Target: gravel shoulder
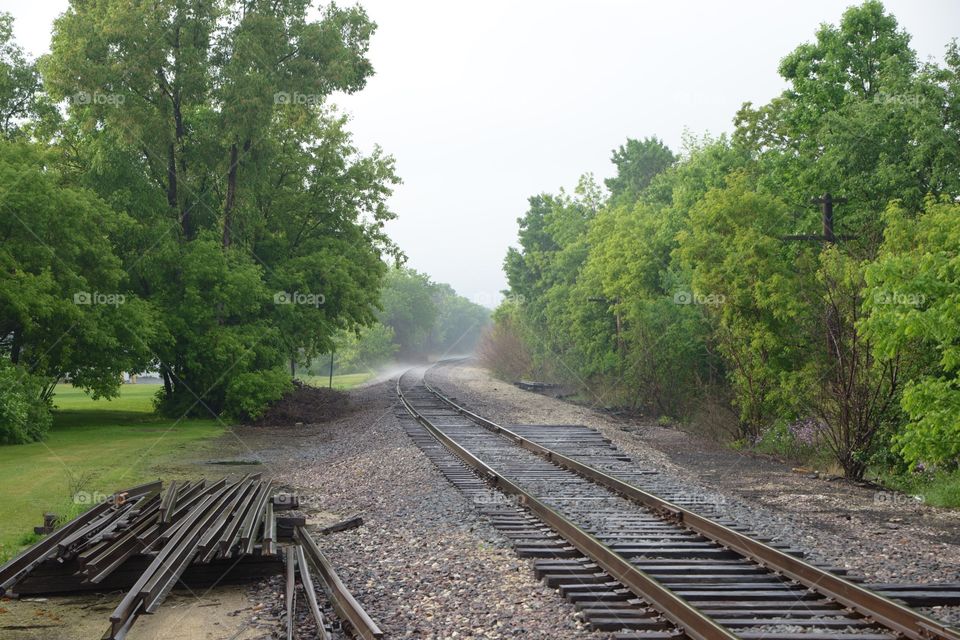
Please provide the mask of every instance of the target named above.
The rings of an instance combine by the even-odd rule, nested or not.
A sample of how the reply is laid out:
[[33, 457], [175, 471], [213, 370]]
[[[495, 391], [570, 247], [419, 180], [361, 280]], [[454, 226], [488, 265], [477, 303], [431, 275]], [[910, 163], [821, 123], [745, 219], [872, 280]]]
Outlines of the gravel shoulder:
[[638, 461], [706, 492], [722, 494], [731, 513], [753, 526], [755, 530], [804, 549], [817, 551], [812, 556], [834, 566], [847, 568], [871, 582], [960, 582], [960, 512], [925, 506], [899, 494], [881, 492], [842, 481], [832, 481], [793, 472], [788, 466], [763, 458], [728, 450], [682, 432], [646, 423], [618, 421], [601, 412], [516, 388], [471, 363], [441, 364], [427, 373], [430, 383], [455, 396], [476, 412], [507, 425], [528, 423], [581, 424], [595, 427]]

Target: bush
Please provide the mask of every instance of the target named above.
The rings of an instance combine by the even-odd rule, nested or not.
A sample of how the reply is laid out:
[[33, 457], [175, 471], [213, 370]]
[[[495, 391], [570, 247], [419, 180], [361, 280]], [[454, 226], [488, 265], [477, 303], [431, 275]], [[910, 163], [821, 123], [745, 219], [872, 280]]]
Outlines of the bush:
[[227, 387], [225, 402], [225, 412], [231, 416], [243, 420], [253, 420], [259, 417], [272, 403], [276, 402], [293, 389], [292, 379], [286, 371], [279, 369], [271, 369], [240, 374], [231, 380]]
[[768, 429], [763, 432], [756, 443], [754, 449], [759, 452], [773, 455], [797, 462], [808, 462], [817, 457], [818, 453], [818, 447], [821, 443], [824, 426], [814, 419], [805, 419], [789, 423], [783, 420], [778, 421]]
[[37, 441], [43, 439], [52, 425], [52, 418], [50, 402], [42, 398], [43, 380], [30, 374], [21, 367], [2, 361], [0, 365], [0, 444], [19, 444]]
[[477, 351], [481, 364], [500, 378], [504, 380], [516, 380], [530, 374], [532, 367], [532, 358], [521, 336], [517, 321], [513, 315], [497, 312], [494, 324], [486, 329], [482, 335]]

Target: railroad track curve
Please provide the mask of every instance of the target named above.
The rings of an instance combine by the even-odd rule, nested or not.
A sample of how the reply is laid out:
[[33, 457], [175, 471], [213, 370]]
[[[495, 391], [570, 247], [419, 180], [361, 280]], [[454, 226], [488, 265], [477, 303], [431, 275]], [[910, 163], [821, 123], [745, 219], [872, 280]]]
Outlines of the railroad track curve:
[[861, 586], [843, 574], [804, 560], [802, 552], [773, 544], [726, 517], [716, 505], [704, 504], [653, 470], [639, 468], [593, 429], [578, 425], [500, 425], [467, 409], [425, 382], [425, 369], [410, 369], [397, 379], [396, 393], [406, 415], [405, 430], [447, 478], [478, 504], [494, 525], [512, 540], [519, 555], [536, 558], [536, 573], [575, 604], [593, 628], [615, 632], [617, 638], [671, 638], [769, 640], [935, 640], [960, 640], [960, 632], [892, 599]]

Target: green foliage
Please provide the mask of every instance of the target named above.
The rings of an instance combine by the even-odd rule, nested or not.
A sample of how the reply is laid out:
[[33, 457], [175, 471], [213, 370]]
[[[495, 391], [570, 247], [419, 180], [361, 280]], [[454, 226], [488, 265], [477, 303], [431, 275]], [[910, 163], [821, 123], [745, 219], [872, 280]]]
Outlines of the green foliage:
[[32, 375], [21, 367], [12, 365], [0, 359], [0, 444], [19, 444], [41, 440], [48, 432], [52, 423], [52, 417], [50, 411], [50, 401], [44, 397], [44, 381]]
[[755, 439], [786, 406], [780, 376], [797, 368], [800, 351], [788, 337], [795, 332], [802, 301], [797, 284], [797, 255], [776, 236], [785, 216], [785, 206], [779, 199], [754, 191], [745, 174], [731, 174], [728, 186], [710, 190], [691, 210], [688, 227], [678, 234], [679, 246], [676, 254], [691, 272], [691, 299], [704, 300], [703, 308], [715, 323], [713, 339], [727, 366], [727, 372], [740, 413], [742, 434]]
[[776, 422], [769, 428], [761, 434], [755, 448], [758, 452], [767, 453], [791, 460], [805, 460], [810, 454], [809, 447], [798, 441], [791, 432], [786, 422], [781, 420]]
[[227, 386], [225, 403], [233, 412], [234, 417], [244, 420], [250, 420], [258, 418], [268, 406], [281, 398], [293, 389], [293, 384], [288, 372], [278, 369], [253, 372], [246, 372], [232, 378]]
[[89, 186], [112, 208], [109, 224], [88, 226], [118, 257], [102, 262], [116, 271], [116, 284], [129, 301], [148, 300], [157, 324], [137, 322], [128, 343], [144, 349], [165, 380], [159, 407], [170, 415], [249, 414], [257, 408], [240, 405], [228, 382], [237, 379], [274, 381], [274, 371], [292, 361], [307, 361], [331, 348], [335, 335], [375, 323], [380, 284], [387, 270], [383, 254], [403, 258], [382, 229], [393, 216], [385, 204], [396, 178], [392, 160], [377, 149], [367, 157], [359, 154], [345, 128], [346, 119], [324, 104], [330, 93], [360, 91], [373, 70], [365, 54], [374, 27], [361, 8], [326, 7], [315, 20], [301, 0], [255, 3], [163, 0], [150, 5], [111, 0], [95, 3], [75, 3], [55, 22], [51, 53], [40, 62], [49, 95], [68, 102], [68, 119], [56, 126], [59, 151], [72, 179]]
[[642, 191], [646, 189], [654, 178], [673, 164], [676, 160], [673, 152], [656, 137], [649, 137], [641, 141], [628, 138], [626, 143], [613, 152], [612, 161], [617, 169], [617, 175], [604, 181], [612, 199], [627, 202], [633, 202]]
[[[783, 424], [818, 424], [818, 442], [852, 478], [861, 478], [871, 463], [898, 464], [885, 449], [892, 443], [907, 460], [955, 462], [960, 451], [960, 405], [956, 325], [959, 296], [955, 295], [956, 211], [941, 211], [960, 196], [960, 124], [956, 107], [960, 89], [960, 50], [955, 42], [948, 47], [945, 66], [919, 62], [904, 31], [876, 0], [847, 9], [838, 24], [820, 26], [814, 42], [798, 46], [779, 66], [789, 88], [765, 106], [746, 105], [738, 112], [733, 140], [686, 137], [684, 152], [676, 156], [657, 139], [629, 140], [612, 155], [617, 175], [605, 181], [608, 197], [583, 179], [574, 196], [543, 194], [530, 198], [528, 211], [519, 221], [519, 246], [509, 250], [504, 263], [513, 307], [495, 316], [501, 343], [509, 336], [523, 340], [532, 373], [576, 384], [596, 404], [618, 403], [685, 420], [729, 399], [739, 416], [739, 439], [748, 445], [785, 451], [794, 447]], [[809, 201], [827, 192], [844, 198], [833, 216], [837, 243], [824, 242], [821, 217]], [[926, 298], [913, 309], [896, 305], [898, 292]], [[879, 215], [892, 200], [900, 203], [902, 217]], [[491, 368], [506, 369], [503, 348]]]
[[[374, 371], [379, 367], [394, 359], [400, 347], [395, 342], [395, 333], [392, 327], [380, 323], [376, 323], [355, 333], [344, 333], [337, 339], [335, 353], [335, 369], [339, 372], [365, 372]], [[318, 364], [325, 364], [322, 357]]]
[[432, 288], [434, 303], [437, 309], [437, 317], [430, 334], [431, 349], [435, 355], [458, 355], [472, 352], [489, 320], [490, 310], [456, 293], [455, 289], [444, 283], [435, 283]]
[[[920, 66], [909, 44], [909, 37], [877, 0], [871, 0], [846, 10], [838, 25], [822, 24], [814, 42], [801, 45], [781, 61], [780, 73], [790, 86], [782, 95], [756, 110], [748, 102], [737, 116], [737, 141], [755, 154], [761, 164], [762, 184], [796, 207], [807, 201], [811, 195], [827, 192], [838, 193], [848, 198], [837, 232], [857, 234], [853, 247], [871, 257], [882, 239], [883, 225], [880, 213], [891, 199], [900, 199], [912, 210], [919, 209], [926, 194], [956, 193], [960, 188], [958, 130], [943, 124], [957, 119], [954, 97], [957, 91], [956, 60], [948, 56], [948, 67]], [[814, 217], [797, 221], [799, 234], [817, 231]]]
[[[428, 357], [471, 352], [489, 318], [489, 311], [459, 295], [447, 284], [433, 282], [428, 275], [408, 268], [390, 270], [385, 282], [381, 300], [380, 322], [392, 332], [393, 350], [397, 358], [407, 361], [424, 359]], [[383, 341], [384, 335], [373, 334], [372, 338]], [[383, 347], [372, 346], [373, 351], [385, 352]]]
[[868, 268], [866, 276], [870, 287], [866, 296], [870, 314], [864, 323], [866, 332], [873, 337], [878, 357], [891, 357], [894, 353], [908, 351], [924, 365], [905, 387], [901, 404], [910, 420], [896, 441], [902, 455], [913, 465], [919, 462], [956, 464], [960, 454], [960, 320], [957, 311], [960, 306], [960, 244], [960, 206], [953, 201], [929, 199], [925, 212], [912, 216], [898, 203], [887, 211], [887, 228], [879, 259]]
[[103, 201], [87, 189], [71, 186], [57, 169], [52, 154], [26, 142], [0, 141], [0, 182], [8, 186], [0, 196], [0, 263], [4, 275], [0, 279], [0, 354], [13, 364], [22, 365], [47, 381], [47, 394], [57, 380], [70, 376], [75, 385], [91, 390], [95, 396], [115, 396], [122, 371], [142, 371], [153, 358], [146, 344], [157, 336], [158, 328], [151, 304], [126, 293], [127, 279], [109, 238], [127, 232], [132, 220], [111, 210]]
[[401, 359], [414, 359], [423, 355], [428, 348], [428, 340], [438, 312], [431, 291], [431, 282], [429, 276], [411, 269], [394, 269], [388, 273], [381, 298], [381, 322], [392, 329], [396, 342], [399, 346], [398, 355]]
[[918, 471], [889, 474], [884, 473], [879, 477], [883, 484], [906, 494], [897, 498], [907, 501], [914, 501], [918, 498], [922, 499], [924, 503], [935, 507], [956, 508], [960, 507], [960, 470], [942, 471]]
[[38, 113], [41, 98], [37, 95], [41, 89], [39, 74], [34, 63], [27, 59], [22, 49], [12, 40], [13, 28], [13, 20], [11, 15], [0, 11], [0, 137], [10, 139], [24, 135], [23, 125], [25, 119]]

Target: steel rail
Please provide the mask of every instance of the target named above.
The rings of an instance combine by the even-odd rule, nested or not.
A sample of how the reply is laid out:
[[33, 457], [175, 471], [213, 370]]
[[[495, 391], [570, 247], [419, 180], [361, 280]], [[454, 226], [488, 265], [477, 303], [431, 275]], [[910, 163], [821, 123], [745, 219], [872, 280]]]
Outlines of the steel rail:
[[503, 492], [520, 497], [521, 504], [530, 510], [568, 542], [586, 556], [590, 558], [633, 593], [659, 612], [688, 636], [696, 640], [732, 640], [738, 637], [705, 614], [595, 537], [483, 462], [436, 427], [411, 405], [401, 389], [401, 376], [397, 382], [397, 395], [410, 414], [435, 438], [488, 481]]
[[[356, 635], [364, 640], [376, 640], [383, 637], [383, 633], [377, 625], [368, 615], [346, 587], [309, 533], [302, 526], [297, 525], [294, 530], [294, 535], [302, 548], [307, 558], [317, 571], [323, 587], [340, 619], [347, 622], [351, 627]], [[305, 566], [302, 573], [306, 573]]]
[[114, 493], [111, 498], [102, 502], [41, 540], [0, 567], [0, 596], [4, 595], [8, 589], [33, 568], [57, 550], [60, 543], [86, 527], [98, 518], [102, 517], [123, 501], [144, 496], [160, 489], [160, 482], [154, 481]]
[[532, 441], [500, 425], [466, 409], [432, 387], [424, 381], [425, 388], [448, 406], [471, 420], [558, 465], [590, 480], [684, 525], [693, 531], [801, 584], [806, 587], [851, 609], [912, 640], [960, 640], [960, 632], [914, 610], [795, 557], [637, 487], [595, 468]]
[[326, 624], [317, 600], [313, 581], [308, 566], [304, 550], [302, 545], [295, 545], [295, 552], [298, 566], [300, 570], [301, 579], [312, 615], [317, 625], [317, 634], [320, 640], [330, 640], [330, 635], [326, 628]]

